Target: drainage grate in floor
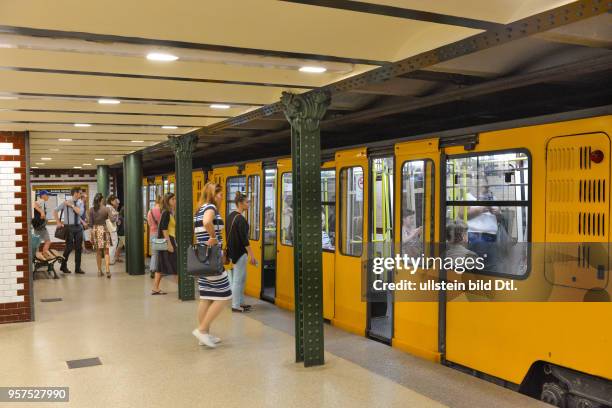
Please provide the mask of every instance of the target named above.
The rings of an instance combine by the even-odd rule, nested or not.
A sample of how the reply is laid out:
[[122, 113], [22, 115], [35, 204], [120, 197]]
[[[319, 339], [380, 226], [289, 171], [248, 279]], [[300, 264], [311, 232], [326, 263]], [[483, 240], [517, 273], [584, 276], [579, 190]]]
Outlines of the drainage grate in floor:
[[90, 358], [66, 361], [67, 364], [69, 369], [73, 369], [93, 366], [100, 365], [102, 365], [102, 363], [98, 357], [94, 357], [96, 358]]
[[58, 302], [64, 300], [61, 298], [44, 298], [46, 299], [42, 299], [39, 301], [44, 302]]

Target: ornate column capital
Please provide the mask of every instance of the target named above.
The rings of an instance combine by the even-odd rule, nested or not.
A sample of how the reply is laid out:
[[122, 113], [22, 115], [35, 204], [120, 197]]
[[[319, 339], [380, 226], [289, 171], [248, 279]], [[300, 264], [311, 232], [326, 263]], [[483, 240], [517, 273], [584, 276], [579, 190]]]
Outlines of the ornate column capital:
[[191, 133], [180, 136], [168, 136], [168, 140], [173, 150], [177, 155], [188, 154], [192, 153], [198, 140], [198, 136], [194, 133]]
[[313, 131], [319, 128], [321, 119], [322, 119], [331, 101], [331, 94], [329, 90], [316, 90], [303, 94], [295, 94], [287, 92], [283, 92], [280, 100], [283, 106], [283, 111], [287, 119], [292, 127], [307, 131]]

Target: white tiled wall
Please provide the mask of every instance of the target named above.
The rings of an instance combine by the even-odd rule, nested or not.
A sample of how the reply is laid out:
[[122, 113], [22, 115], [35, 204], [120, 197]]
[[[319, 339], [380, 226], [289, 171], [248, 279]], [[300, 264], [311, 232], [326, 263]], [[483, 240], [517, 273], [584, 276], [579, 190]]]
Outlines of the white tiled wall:
[[[24, 228], [23, 224], [15, 222], [16, 218], [25, 215], [16, 209], [15, 205], [22, 204], [21, 199], [15, 197], [15, 193], [20, 191], [20, 187], [15, 185], [15, 181], [21, 179], [22, 175], [15, 173], [14, 169], [20, 167], [20, 161], [0, 161], [0, 303], [24, 302], [24, 295], [18, 296], [16, 291], [24, 289], [24, 283], [17, 283], [17, 279], [23, 277], [23, 272], [17, 270], [17, 265], [23, 265], [23, 260], [17, 258], [17, 254], [22, 253], [25, 248], [17, 247], [17, 243], [22, 239], [22, 235], [17, 235], [16, 230]], [[12, 143], [0, 143], [0, 155], [20, 155], [19, 149], [14, 149]]]

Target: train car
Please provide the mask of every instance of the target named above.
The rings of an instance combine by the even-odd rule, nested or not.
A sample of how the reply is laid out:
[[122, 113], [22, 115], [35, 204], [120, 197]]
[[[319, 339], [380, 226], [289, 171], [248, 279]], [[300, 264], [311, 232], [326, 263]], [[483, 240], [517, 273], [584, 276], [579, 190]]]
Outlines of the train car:
[[[610, 137], [612, 117], [606, 116], [498, 130], [452, 138], [429, 136], [373, 148], [361, 147], [336, 151], [334, 160], [322, 164], [322, 207], [324, 318], [339, 328], [381, 341], [421, 357], [462, 369], [556, 405], [605, 406], [612, 387], [612, 337], [610, 291], [608, 244], [610, 235]], [[545, 250], [530, 250], [511, 255], [515, 258], [502, 258], [481, 274], [513, 282], [518, 289], [546, 288], [545, 293], [534, 293], [530, 302], [507, 302], [499, 292], [495, 301], [481, 293], [449, 293], [444, 296], [438, 294], [425, 301], [397, 301], [391, 292], [377, 301], [363, 302], [361, 273], [366, 247], [381, 255], [393, 255], [394, 243], [402, 248], [406, 240], [417, 240], [424, 252], [444, 241], [448, 222], [469, 222], [469, 207], [496, 206], [499, 214], [491, 234], [515, 243], [517, 248], [540, 244], [565, 243], [574, 256], [571, 261], [547, 257]], [[275, 302], [280, 307], [293, 310], [294, 294], [293, 277], [291, 160], [287, 158], [272, 163], [262, 162], [212, 169], [212, 179], [223, 186], [225, 201], [220, 211], [224, 217], [233, 209], [231, 201], [236, 190], [246, 191], [251, 199], [250, 225], [254, 225], [251, 244], [261, 253], [261, 264], [248, 270], [247, 294]], [[389, 282], [400, 277], [389, 274], [382, 277]], [[450, 270], [448, 280], [456, 278]], [[477, 272], [464, 275], [478, 277]], [[442, 271], [426, 271], [435, 275]]]

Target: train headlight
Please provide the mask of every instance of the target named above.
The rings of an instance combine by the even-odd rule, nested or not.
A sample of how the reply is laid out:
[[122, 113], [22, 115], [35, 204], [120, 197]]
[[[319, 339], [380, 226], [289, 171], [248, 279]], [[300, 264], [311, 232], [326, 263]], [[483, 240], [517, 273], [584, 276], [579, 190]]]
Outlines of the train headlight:
[[595, 163], [599, 163], [603, 161], [604, 156], [603, 152], [600, 150], [595, 150], [590, 153], [590, 160]]

